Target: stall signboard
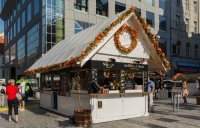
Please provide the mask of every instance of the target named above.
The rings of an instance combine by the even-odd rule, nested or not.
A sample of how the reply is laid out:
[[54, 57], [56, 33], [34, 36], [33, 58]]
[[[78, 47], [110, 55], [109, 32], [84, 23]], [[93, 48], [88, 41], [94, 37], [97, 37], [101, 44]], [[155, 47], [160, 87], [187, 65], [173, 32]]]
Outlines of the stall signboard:
[[112, 62], [100, 61], [89, 61], [85, 66], [88, 68], [96, 69], [101, 70], [107, 70], [105, 69], [112, 70], [129, 70], [137, 72], [147, 71], [148, 69], [148, 65], [141, 64], [135, 63], [128, 63], [114, 62], [110, 63]]

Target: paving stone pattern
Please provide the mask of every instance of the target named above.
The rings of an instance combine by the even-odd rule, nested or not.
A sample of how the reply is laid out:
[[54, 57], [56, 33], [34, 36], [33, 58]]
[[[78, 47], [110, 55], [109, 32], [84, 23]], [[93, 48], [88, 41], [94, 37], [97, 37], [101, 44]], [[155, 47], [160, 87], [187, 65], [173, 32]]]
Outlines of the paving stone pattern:
[[[173, 112], [172, 104], [170, 103], [170, 99], [162, 100], [156, 100], [155, 102], [154, 113], [150, 113], [150, 117], [144, 117], [129, 119], [110, 122], [104, 123], [95, 124], [90, 126], [92, 128], [200, 128], [200, 105], [195, 105], [196, 100], [195, 97], [191, 97], [187, 99], [189, 103], [186, 107], [182, 104], [180, 104], [180, 108], [177, 112]], [[64, 128], [77, 127], [72, 124], [70, 124], [69, 118], [47, 111], [47, 110], [36, 107], [37, 108], [31, 108], [24, 111], [20, 111], [20, 122], [15, 124], [14, 119], [10, 124], [7, 120], [7, 111], [0, 111], [0, 128]], [[37, 104], [38, 102], [34, 103]]]

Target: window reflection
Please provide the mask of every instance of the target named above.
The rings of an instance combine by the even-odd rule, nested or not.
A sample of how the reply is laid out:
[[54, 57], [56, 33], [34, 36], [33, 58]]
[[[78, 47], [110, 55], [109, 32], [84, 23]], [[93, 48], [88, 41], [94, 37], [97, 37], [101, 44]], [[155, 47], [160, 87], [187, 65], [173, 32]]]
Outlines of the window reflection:
[[36, 15], [39, 11], [39, 4], [40, 6], [39, 0], [34, 0], [34, 15]]
[[5, 57], [5, 63], [9, 63], [10, 61], [9, 50], [10, 49], [6, 50]]
[[85, 29], [94, 25], [95, 24], [81, 21], [75, 20], [74, 23], [75, 33], [77, 33]]
[[150, 26], [151, 24], [151, 26], [153, 29], [155, 24], [153, 23], [155, 23], [154, 18], [154, 13], [152, 13], [147, 11], [146, 14], [146, 21]]
[[159, 16], [159, 29], [162, 30], [166, 31], [166, 17], [164, 16]]
[[108, 16], [108, 0], [96, 0], [96, 14], [104, 16]]
[[22, 14], [22, 19], [21, 17], [22, 23], [22, 28], [26, 27], [25, 26], [25, 11], [23, 11]]
[[31, 19], [31, 15], [32, 17], [31, 12], [31, 2], [30, 2], [27, 8], [27, 21], [28, 23]]
[[122, 3], [115, 1], [115, 14], [119, 13], [125, 10], [126, 9], [126, 5]]
[[159, 7], [165, 10], [166, 8], [166, 0], [159, 0]]
[[27, 36], [27, 54], [28, 60], [33, 61], [35, 61], [37, 58], [38, 49], [39, 45], [39, 24], [37, 24], [34, 26], [28, 31]]
[[18, 40], [17, 45], [17, 54], [18, 60], [18, 64], [23, 64], [24, 63], [25, 53], [25, 36], [24, 36]]
[[87, 12], [88, 8], [88, 0], [75, 0], [74, 3], [74, 8], [78, 10], [81, 10]]
[[43, 53], [44, 53], [49, 50], [50, 50], [52, 46], [64, 39], [64, 28], [65, 22], [64, 16], [65, 12], [64, 5], [64, 0], [47, 0], [45, 4], [47, 5], [43, 7], [43, 12], [45, 9], [46, 13], [46, 16], [44, 12], [43, 16], [43, 34], [45, 34], [47, 35], [42, 37], [43, 45]]
[[11, 56], [10, 57], [12, 62], [16, 57], [16, 44], [13, 44], [11, 47], [11, 51], [10, 52]]

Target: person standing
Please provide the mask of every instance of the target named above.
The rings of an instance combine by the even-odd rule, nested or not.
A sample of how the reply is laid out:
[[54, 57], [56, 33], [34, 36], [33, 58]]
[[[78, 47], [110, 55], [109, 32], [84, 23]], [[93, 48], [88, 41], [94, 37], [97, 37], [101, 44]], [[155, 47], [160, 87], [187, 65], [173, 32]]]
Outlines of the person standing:
[[18, 86], [20, 94], [21, 94], [22, 98], [22, 100], [20, 102], [20, 106], [21, 110], [25, 110], [25, 101], [26, 97], [25, 92], [25, 87], [26, 85], [24, 77], [21, 77], [21, 84]]
[[3, 83], [1, 81], [0, 83], [0, 106], [3, 107], [4, 107], [4, 102], [5, 98], [4, 100], [5, 96], [5, 90], [6, 92], [4, 85], [3, 87]]
[[183, 81], [182, 90], [182, 96], [184, 101], [184, 105], [188, 104], [187, 103], [187, 99], [186, 99], [189, 93], [188, 90], [188, 86], [186, 81]]
[[9, 96], [7, 97], [8, 103], [8, 114], [9, 116], [8, 121], [11, 122], [12, 110], [12, 106], [14, 106], [14, 112], [16, 117], [16, 121], [17, 123], [19, 122], [18, 115], [18, 108], [19, 102], [16, 96], [17, 93], [19, 93], [19, 91], [17, 87], [15, 85], [15, 80], [12, 79], [8, 81], [9, 85], [7, 86], [6, 87], [6, 94]]
[[154, 82], [149, 78], [151, 77], [148, 77], [147, 90], [148, 88], [149, 95], [148, 99], [149, 103], [149, 111], [153, 111], [153, 94], [155, 90], [155, 86]]

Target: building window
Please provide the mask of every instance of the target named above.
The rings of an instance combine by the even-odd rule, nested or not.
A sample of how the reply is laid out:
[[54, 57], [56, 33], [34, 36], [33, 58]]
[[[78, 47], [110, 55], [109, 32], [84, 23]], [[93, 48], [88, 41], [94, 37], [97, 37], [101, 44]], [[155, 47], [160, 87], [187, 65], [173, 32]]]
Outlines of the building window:
[[186, 28], [186, 32], [189, 32], [189, 19], [185, 19]]
[[8, 42], [7, 43], [8, 33], [6, 33], [4, 39], [4, 45], [7, 46]]
[[189, 0], [185, 0], [185, 4], [186, 10], [189, 10]]
[[37, 24], [34, 26], [28, 31], [27, 36], [27, 55], [28, 61], [33, 61], [34, 63], [37, 58], [37, 55], [39, 47], [39, 24]]
[[40, 7], [39, 1], [41, 0], [34, 0], [34, 15], [36, 15], [39, 11], [39, 5]]
[[18, 60], [18, 64], [23, 64], [25, 61], [25, 36], [24, 36], [18, 40], [17, 45], [17, 54]]
[[159, 7], [163, 9], [164, 10], [166, 10], [166, 0], [159, 0]]
[[32, 16], [31, 6], [31, 2], [30, 2], [27, 8], [27, 23], [31, 20]]
[[155, 6], [155, 0], [146, 0], [146, 4], [149, 6]]
[[25, 0], [22, 0], [22, 6], [24, 4]]
[[96, 0], [96, 14], [104, 16], [108, 16], [108, 0]]
[[197, 14], [198, 12], [198, 6], [196, 1], [194, 1], [194, 13]]
[[154, 25], [155, 21], [154, 18], [155, 20], [154, 15], [154, 13], [148, 12], [147, 10], [146, 15], [146, 22], [150, 25], [151, 25], [152, 28], [154, 28], [154, 27], [155, 23]]
[[10, 61], [10, 56], [8, 55], [10, 55], [9, 51], [10, 53], [9, 48], [7, 51], [6, 49], [5, 56], [5, 64], [9, 63]]
[[159, 46], [166, 55], [167, 53], [167, 39], [163, 38], [160, 38], [159, 41]]
[[181, 0], [176, 0], [176, 6], [179, 7], [180, 7], [181, 3]]
[[194, 33], [197, 34], [198, 32], [198, 28], [197, 23], [198, 22], [194, 21]]
[[187, 43], [186, 46], [186, 57], [189, 57], [190, 45], [190, 43]]
[[14, 8], [14, 12], [12, 13], [14, 13], [14, 17], [16, 17], [16, 10]]
[[173, 48], [172, 51], [173, 49], [172, 53], [173, 51], [172, 55], [175, 56], [180, 56], [181, 42], [179, 41], [178, 40], [176, 44], [173, 44]]
[[21, 25], [21, 21], [19, 16], [17, 22], [17, 33], [19, 33], [21, 28], [20, 29]]
[[141, 17], [141, 9], [137, 8], [136, 7], [136, 11]]
[[6, 31], [7, 29], [7, 19], [4, 23], [4, 27]]
[[180, 24], [180, 16], [176, 15], [176, 28], [179, 28]]
[[197, 58], [198, 56], [198, 47], [197, 43], [194, 47], [194, 57]]
[[43, 1], [43, 9], [47, 10], [45, 12], [45, 14], [43, 11], [42, 25], [43, 23], [42, 29], [42, 33], [46, 36], [42, 36], [42, 52], [45, 53], [46, 53], [46, 51], [50, 50], [52, 46], [53, 46], [57, 43], [64, 39], [65, 27], [65, 20], [64, 16], [65, 12], [65, 5], [64, 0], [46, 0], [48, 1]]
[[23, 11], [22, 14], [22, 19], [21, 17], [22, 24], [22, 28], [24, 28], [26, 23], [25, 20], [25, 11]]
[[20, 10], [21, 6], [20, 1], [17, 6], [18, 13]]
[[13, 29], [13, 39], [16, 35], [16, 24], [15, 22]]
[[11, 27], [10, 30], [10, 42], [12, 40], [13, 36], [13, 27]]
[[126, 5], [122, 3], [115, 1], [115, 14], [119, 13], [125, 10], [126, 9]]
[[11, 47], [11, 51], [10, 52], [11, 55], [10, 58], [12, 62], [16, 57], [16, 44], [13, 44]]
[[162, 30], [166, 31], [166, 17], [164, 16], [159, 16], [159, 29]]
[[74, 7], [75, 9], [87, 12], [88, 8], [88, 0], [75, 0], [74, 3]]
[[77, 33], [85, 29], [94, 25], [94, 24], [81, 21], [79, 21], [75, 20], [74, 23], [75, 33]]
[[10, 13], [10, 25], [12, 22], [12, 15]]
[[7, 35], [7, 40], [5, 41], [5, 45], [8, 45], [10, 40], [10, 34], [8, 30]]

